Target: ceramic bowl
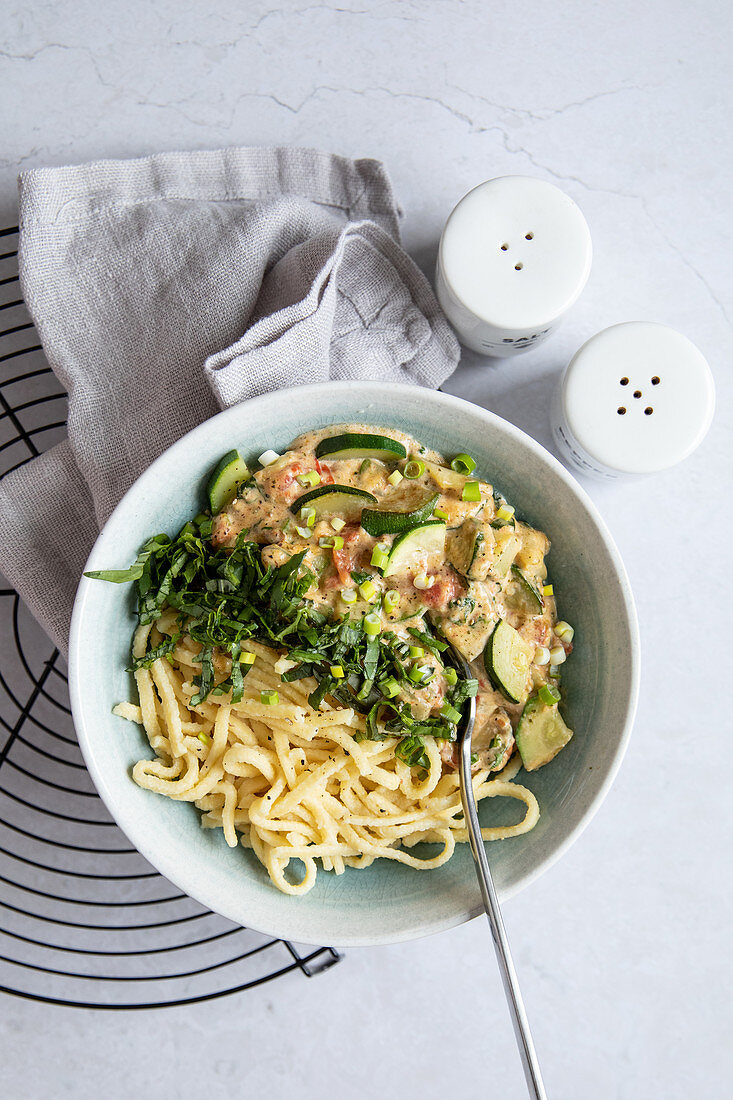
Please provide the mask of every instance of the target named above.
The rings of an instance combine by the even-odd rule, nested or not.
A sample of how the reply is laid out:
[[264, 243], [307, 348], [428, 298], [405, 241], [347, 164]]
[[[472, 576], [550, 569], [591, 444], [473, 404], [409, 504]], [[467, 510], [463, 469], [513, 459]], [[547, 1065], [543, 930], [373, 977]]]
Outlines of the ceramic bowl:
[[[504, 900], [528, 885], [573, 843], [602, 803], [624, 754], [635, 710], [639, 675], [639, 645], [635, 610], [626, 574], [615, 545], [588, 497], [559, 463], [529, 436], [486, 410], [452, 396], [404, 385], [344, 382], [305, 386], [268, 394], [226, 410], [196, 428], [159, 457], [131, 488], [109, 519], [90, 556], [87, 570], [127, 566], [150, 533], [174, 533], [199, 510], [207, 473], [223, 452], [236, 446], [244, 456], [257, 456], [269, 447], [280, 451], [303, 430], [354, 420], [402, 430], [446, 455], [467, 451], [477, 458], [479, 474], [502, 490], [522, 518], [548, 533], [552, 542], [548, 563], [561, 615], [576, 626], [575, 650], [563, 676], [573, 741], [551, 764], [522, 779], [538, 797], [542, 816], [532, 833], [489, 845], [489, 857], [500, 897]], [[140, 789], [131, 779], [132, 764], [151, 752], [140, 728], [110, 713], [117, 702], [136, 697], [127, 665], [134, 618], [133, 588], [81, 579], [70, 634], [70, 691], [74, 718], [84, 758], [101, 797], [125, 834], [154, 867], [197, 901], [237, 923], [279, 937], [312, 944], [373, 945], [418, 937], [457, 925], [482, 911], [469, 845], [459, 845], [453, 858], [438, 870], [422, 872], [382, 859], [365, 870], [349, 869], [341, 876], [319, 871], [315, 888], [302, 898], [281, 895], [251, 852], [227, 847], [220, 830], [202, 830], [197, 809]], [[482, 802], [481, 821], [489, 825], [508, 811], [503, 799]]]

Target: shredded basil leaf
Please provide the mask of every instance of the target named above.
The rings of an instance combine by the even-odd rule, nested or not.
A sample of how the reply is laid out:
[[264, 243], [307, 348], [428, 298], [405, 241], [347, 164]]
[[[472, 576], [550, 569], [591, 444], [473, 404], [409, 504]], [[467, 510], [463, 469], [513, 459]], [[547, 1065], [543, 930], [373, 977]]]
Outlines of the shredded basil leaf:
[[[374, 637], [366, 634], [360, 621], [328, 615], [305, 597], [315, 578], [304, 565], [305, 551], [298, 553], [276, 568], [263, 564], [260, 546], [241, 531], [233, 547], [213, 548], [209, 541], [212, 519], [203, 514], [184, 526], [174, 539], [162, 533], [148, 539], [130, 569], [89, 572], [88, 576], [117, 583], [136, 583], [139, 623], [154, 623], [168, 606], [178, 612], [178, 632], [133, 661], [132, 669], [148, 667], [159, 657], [169, 655], [182, 634], [200, 645], [201, 672], [194, 679], [197, 690], [190, 703], [196, 707], [210, 696], [230, 693], [234, 704], [243, 698], [245, 678], [250, 668], [239, 663], [243, 641], [254, 639], [297, 663], [280, 677], [287, 683], [311, 676], [317, 684], [308, 697], [312, 707], [319, 708], [327, 696], [364, 714], [368, 728], [362, 737], [381, 740], [391, 736], [400, 738], [395, 754], [412, 767], [427, 767], [423, 738], [429, 736], [446, 741], [455, 738], [455, 728], [439, 714], [417, 722], [404, 699], [385, 700], [377, 684], [389, 677], [413, 691], [407, 675], [411, 665], [408, 648], [391, 630]], [[446, 642], [436, 637], [427, 623], [424, 630], [412, 626], [409, 633], [436, 656], [448, 647]], [[458, 708], [477, 691], [477, 682], [460, 678], [446, 698]], [[228, 678], [216, 684], [214, 654], [229, 654], [233, 666]], [[360, 584], [371, 577], [369, 572], [353, 571], [354, 580]], [[335, 679], [329, 670], [338, 664], [345, 676]]]

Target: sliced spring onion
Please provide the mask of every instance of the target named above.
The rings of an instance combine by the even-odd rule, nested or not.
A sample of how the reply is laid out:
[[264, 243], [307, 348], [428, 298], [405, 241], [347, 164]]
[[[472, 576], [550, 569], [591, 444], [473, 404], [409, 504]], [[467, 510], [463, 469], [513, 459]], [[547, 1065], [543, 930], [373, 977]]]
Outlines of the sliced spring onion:
[[200, 732], [196, 737], [206, 746], [211, 745], [211, 737], [204, 732]]
[[256, 659], [256, 655], [251, 651], [243, 650], [240, 655], [239, 660], [240, 663], [247, 666], [251, 666], [255, 663]]
[[340, 536], [334, 536], [332, 537], [323, 537], [319, 538], [319, 546], [323, 548], [341, 549], [344, 545], [344, 539]]
[[560, 692], [557, 688], [550, 684], [543, 684], [538, 691], [538, 696], [542, 702], [548, 706], [552, 706], [560, 700], [561, 696]]
[[506, 504], [504, 504], [497, 510], [495, 519], [505, 523], [507, 523], [514, 517], [515, 513], [514, 507]]
[[423, 461], [416, 459], [411, 459], [406, 464], [404, 468], [404, 477], [411, 480], [419, 478], [425, 473], [425, 464]]
[[276, 452], [274, 450], [268, 449], [259, 456], [258, 461], [262, 467], [266, 467], [271, 465], [278, 460], [281, 456]]
[[331, 665], [330, 668], [330, 672], [332, 676], [336, 679], [342, 679], [345, 675], [343, 667], [340, 665]]
[[417, 664], [417, 661], [407, 673], [407, 679], [412, 681], [415, 684], [426, 684], [429, 680], [433, 680], [434, 673], [429, 664]]
[[308, 527], [314, 527], [316, 512], [315, 508], [306, 506], [300, 509], [300, 520]]
[[375, 613], [368, 613], [362, 620], [364, 630], [367, 635], [373, 637], [377, 635], [381, 632], [381, 620], [379, 615]]
[[574, 639], [574, 628], [568, 623], [561, 620], [555, 625], [554, 632], [560, 638], [569, 643]]
[[346, 524], [345, 520], [339, 517], [333, 517], [330, 521], [332, 527], [337, 533], [341, 531]]
[[342, 601], [348, 605], [355, 603], [357, 600], [357, 594], [355, 590], [346, 588], [341, 590], [340, 594]]
[[534, 663], [538, 666], [546, 666], [550, 661], [550, 651], [548, 647], [544, 646], [538, 646], [535, 652]]
[[457, 724], [460, 720], [461, 716], [461, 712], [446, 701], [441, 708], [440, 714], [453, 724]]
[[434, 517], [447, 523], [449, 518], [446, 512], [440, 509], [436, 508], [433, 513]]
[[389, 561], [389, 554], [378, 545], [374, 549], [369, 563], [377, 568], [384, 569]]
[[396, 608], [400, 599], [399, 593], [394, 590], [390, 590], [385, 593], [383, 601], [384, 610], [390, 615]]
[[469, 502], [477, 502], [481, 500], [480, 482], [473, 480], [475, 481], [467, 481], [462, 490], [462, 500]]
[[422, 647], [416, 646], [410, 646], [408, 652], [408, 656], [412, 659], [416, 659], [424, 656], [425, 651]]
[[466, 475], [470, 475], [476, 468], [476, 461], [469, 455], [465, 453], [459, 453], [451, 462], [451, 467], [455, 472]]
[[403, 474], [399, 470], [395, 470], [388, 476], [387, 481], [395, 488], [403, 479]]
[[364, 600], [368, 601], [372, 600], [377, 593], [377, 590], [370, 578], [359, 585], [359, 592]]
[[555, 666], [559, 665], [565, 662], [566, 658], [566, 654], [564, 648], [560, 645], [554, 646], [550, 649], [550, 655], [551, 663]]
[[424, 571], [415, 576], [413, 582], [414, 587], [419, 590], [428, 590], [435, 582], [434, 576], [426, 574]]
[[275, 690], [267, 689], [265, 690], [261, 690], [260, 695], [260, 700], [263, 705], [277, 705], [279, 701], [279, 693]]
[[306, 527], [296, 526], [295, 530], [300, 537], [306, 539], [310, 539], [313, 533], [310, 528]]
[[456, 670], [451, 667], [447, 667], [444, 672], [446, 682], [450, 686], [456, 686], [458, 679], [458, 675]]
[[547, 584], [542, 587], [542, 596], [554, 596], [554, 589], [552, 584]]
[[398, 695], [400, 690], [398, 682], [396, 681], [394, 677], [388, 677], [379, 683], [379, 686], [382, 693], [386, 698], [393, 698]]
[[321, 479], [320, 474], [314, 469], [303, 474], [297, 475], [296, 479], [300, 485], [306, 488], [310, 487], [314, 487], [321, 483]]

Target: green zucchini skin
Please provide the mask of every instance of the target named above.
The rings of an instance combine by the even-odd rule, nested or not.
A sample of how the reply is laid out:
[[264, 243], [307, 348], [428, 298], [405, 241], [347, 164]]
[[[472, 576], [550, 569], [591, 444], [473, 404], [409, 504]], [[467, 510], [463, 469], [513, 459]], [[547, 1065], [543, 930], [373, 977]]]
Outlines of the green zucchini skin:
[[428, 520], [432, 514], [440, 494], [434, 494], [418, 508], [410, 512], [401, 512], [364, 508], [361, 519], [361, 525], [366, 532], [374, 537], [381, 537], [387, 534], [399, 534]]
[[237, 494], [239, 488], [250, 476], [248, 468], [238, 451], [234, 449], [223, 456], [210, 475], [207, 485], [207, 494], [212, 514], [217, 514], [231, 502]]
[[526, 603], [527, 610], [533, 613], [540, 613], [544, 606], [544, 599], [536, 587], [521, 569], [515, 564], [511, 564], [511, 571], [513, 575], [519, 583], [522, 595]]
[[397, 536], [390, 551], [388, 563], [384, 570], [383, 576], [387, 577], [400, 572], [407, 566], [412, 555], [420, 551], [439, 552], [444, 552], [446, 526], [444, 522], [436, 520], [420, 524], [411, 528]]
[[289, 506], [292, 513], [298, 515], [301, 509], [306, 506], [314, 507], [317, 515], [337, 514], [346, 519], [353, 519], [361, 515], [362, 509], [368, 504], [377, 504], [377, 498], [367, 491], [350, 486], [334, 484], [318, 486], [300, 496]]
[[319, 442], [316, 448], [316, 459], [335, 459], [375, 458], [390, 462], [407, 458], [407, 451], [403, 444], [388, 437], [374, 434], [354, 433], [343, 433]]
[[487, 674], [494, 685], [513, 703], [524, 703], [528, 694], [527, 682], [529, 669], [533, 655], [533, 651], [510, 624], [500, 619], [491, 634], [484, 650], [484, 664]]
[[532, 771], [550, 762], [570, 740], [573, 734], [560, 716], [557, 705], [546, 706], [536, 695], [532, 695], [525, 704], [516, 732], [516, 744], [526, 771]]

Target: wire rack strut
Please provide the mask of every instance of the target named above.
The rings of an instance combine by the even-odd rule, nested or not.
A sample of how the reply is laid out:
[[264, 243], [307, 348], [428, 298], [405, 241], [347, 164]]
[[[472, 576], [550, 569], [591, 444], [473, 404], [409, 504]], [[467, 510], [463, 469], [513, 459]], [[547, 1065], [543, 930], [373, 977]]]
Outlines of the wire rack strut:
[[[297, 970], [310, 978], [331, 966], [341, 958], [335, 949], [307, 947], [244, 929], [203, 908], [157, 873], [127, 841], [96, 794], [80, 754], [70, 713], [65, 661], [27, 611], [17, 593], [0, 579], [0, 992], [64, 1006], [120, 1010], [175, 1006], [210, 1000], [246, 990]], [[66, 395], [49, 367], [20, 294], [17, 267], [17, 227], [0, 231], [0, 479], [65, 437]]]

